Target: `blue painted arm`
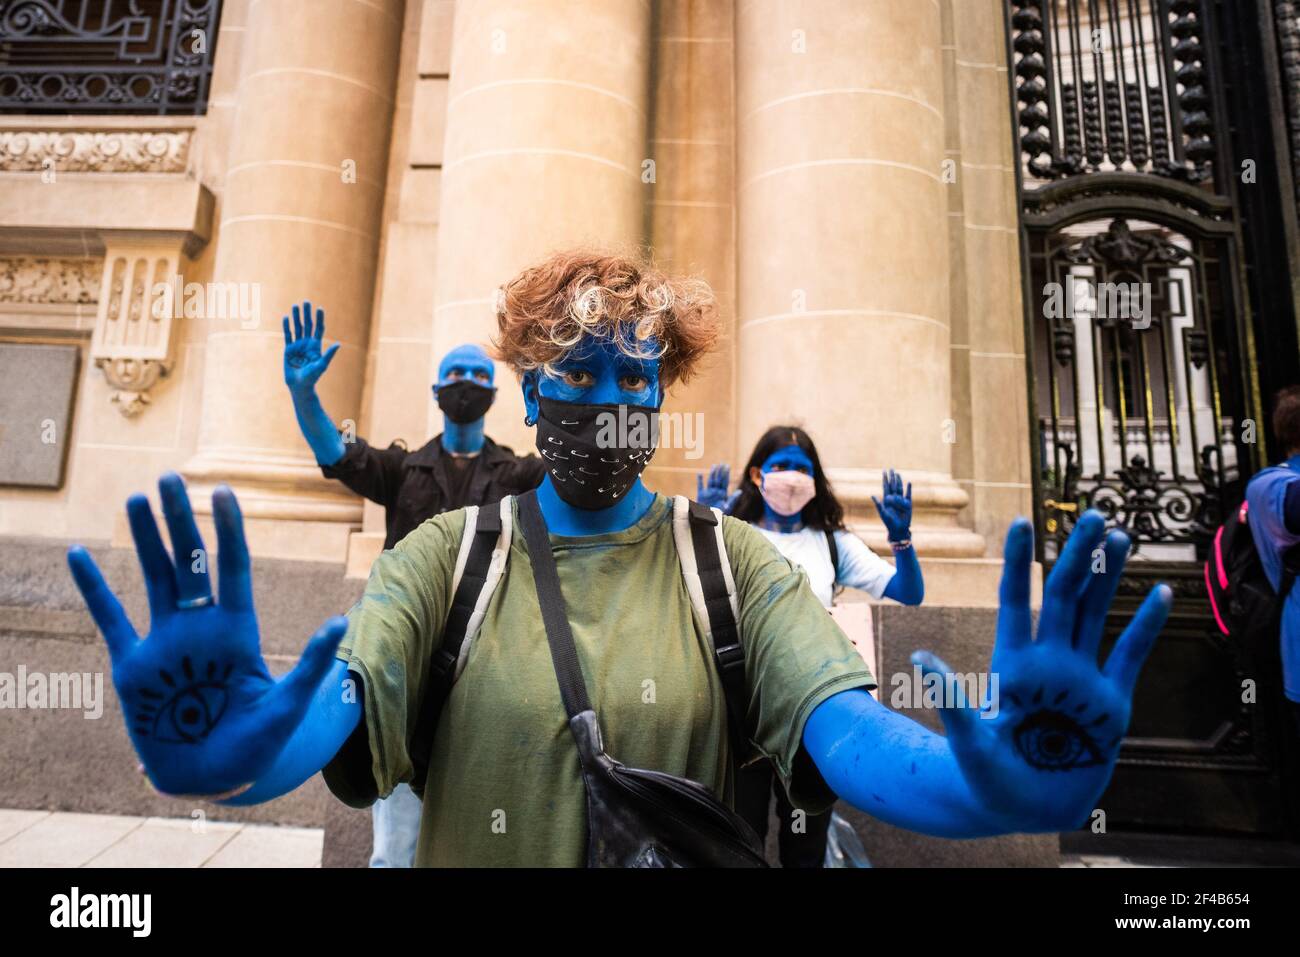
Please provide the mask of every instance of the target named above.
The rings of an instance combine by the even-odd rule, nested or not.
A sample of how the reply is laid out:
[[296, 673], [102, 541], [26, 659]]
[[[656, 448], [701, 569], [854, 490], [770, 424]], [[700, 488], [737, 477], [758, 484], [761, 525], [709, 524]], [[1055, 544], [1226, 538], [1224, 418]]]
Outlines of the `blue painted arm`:
[[343, 458], [345, 447], [336, 427], [324, 409], [315, 390], [315, 384], [328, 367], [340, 345], [336, 343], [323, 353], [321, 349], [325, 323], [324, 310], [317, 310], [314, 321], [310, 302], [304, 302], [301, 313], [298, 306], [293, 307], [293, 327], [291, 331], [288, 316], [282, 319], [285, 343], [284, 358], [284, 377], [292, 398], [299, 427], [320, 465], [332, 466]]
[[1029, 603], [1033, 544], [1032, 525], [1022, 518], [1013, 524], [1007, 536], [996, 640], [987, 682], [987, 700], [969, 705], [964, 692], [971, 676], [956, 675], [934, 655], [918, 651], [911, 660], [922, 669], [924, 688], [932, 690], [947, 736], [940, 737], [855, 690], [839, 693], [817, 707], [804, 725], [803, 745], [832, 790], [860, 809], [890, 823], [944, 837], [977, 837], [996, 833], [1057, 831], [1075, 828], [1087, 819], [1110, 778], [1130, 716], [1132, 695], [1144, 660], [1169, 614], [1172, 592], [1163, 584], [1153, 589], [1100, 668], [1097, 659], [1106, 617], [1128, 556], [1129, 537], [1119, 529], [1106, 533], [1104, 517], [1090, 509], [1080, 519], [1047, 580], [1035, 638]]
[[[873, 497], [878, 513], [887, 530], [888, 538], [891, 543], [910, 542], [910, 523], [912, 515], [912, 485], [908, 483], [905, 491], [901, 477], [892, 469], [882, 475], [883, 493], [883, 502]], [[906, 549], [895, 552], [895, 574], [886, 588], [884, 596], [906, 605], [920, 605], [924, 597], [924, 581], [914, 548], [909, 545]]]
[[1300, 534], [1300, 480], [1289, 482], [1286, 491], [1284, 501], [1284, 525], [1293, 534]]
[[[218, 546], [214, 561], [204, 546], [181, 477], [168, 473], [158, 485], [175, 557], [165, 548], [147, 498], [139, 494], [128, 500], [127, 511], [149, 599], [150, 630], [141, 640], [87, 550], [77, 545], [68, 551], [71, 573], [108, 647], [114, 682], [130, 737], [153, 786], [163, 794], [214, 797], [252, 784], [238, 804], [268, 799], [291, 789], [324, 766], [360, 720], [360, 706], [342, 695], [346, 665], [334, 656], [347, 628], [346, 618], [332, 617], [312, 636], [296, 666], [279, 680], [271, 675], [261, 654], [258, 624], [253, 605], [249, 558], [238, 504], [231, 490], [222, 486], [213, 493], [213, 516]], [[215, 595], [209, 565], [218, 571]]]
[[884, 596], [905, 605], [915, 606], [921, 604], [924, 598], [924, 583], [921, 569], [914, 548], [910, 547], [895, 553], [895, 574], [886, 587]]
[[357, 691], [360, 681], [349, 673], [347, 662], [336, 658], [335, 664], [322, 681], [303, 719], [272, 766], [258, 778], [254, 786], [238, 797], [218, 803], [240, 806], [261, 803], [291, 792], [315, 775], [334, 757], [355, 729], [362, 718], [362, 709]]
[[992, 835], [1002, 831], [992, 819], [986, 819], [982, 807], [964, 781], [946, 738], [930, 731], [913, 720], [880, 704], [864, 690], [856, 689], [833, 695], [814, 710], [805, 724], [803, 742], [829, 787], [844, 801], [891, 825], [939, 837], [966, 838]]

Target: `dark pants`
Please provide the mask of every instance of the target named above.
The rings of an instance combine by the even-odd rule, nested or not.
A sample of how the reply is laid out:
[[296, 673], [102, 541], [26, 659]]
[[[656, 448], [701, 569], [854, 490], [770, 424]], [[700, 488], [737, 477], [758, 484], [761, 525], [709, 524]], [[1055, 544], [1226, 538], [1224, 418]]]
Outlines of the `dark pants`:
[[780, 863], [785, 868], [822, 868], [824, 862], [831, 811], [820, 814], [806, 814], [799, 829], [795, 827], [795, 810], [768, 762], [764, 761], [738, 772], [736, 784], [736, 810], [750, 825], [764, 843], [768, 831], [770, 798], [775, 795], [777, 806], [777, 820], [781, 824], [778, 838]]
[[1297, 735], [1300, 736], [1300, 702], [1288, 700], [1288, 703], [1293, 717], [1296, 729]]

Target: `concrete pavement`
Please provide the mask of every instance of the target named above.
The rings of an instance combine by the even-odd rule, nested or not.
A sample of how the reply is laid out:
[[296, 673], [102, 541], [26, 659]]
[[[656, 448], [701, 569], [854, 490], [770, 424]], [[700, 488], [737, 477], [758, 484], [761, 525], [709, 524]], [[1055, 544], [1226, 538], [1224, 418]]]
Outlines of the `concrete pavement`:
[[0, 867], [283, 867], [306, 868], [321, 866], [323, 839], [322, 829], [210, 821], [197, 809], [192, 819], [0, 809]]

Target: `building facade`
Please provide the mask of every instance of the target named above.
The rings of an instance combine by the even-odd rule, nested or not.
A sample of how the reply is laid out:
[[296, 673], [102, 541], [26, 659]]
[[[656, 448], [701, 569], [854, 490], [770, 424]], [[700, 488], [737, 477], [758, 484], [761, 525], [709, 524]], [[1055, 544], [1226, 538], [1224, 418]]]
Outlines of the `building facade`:
[[[1259, 160], [1292, 183], [1286, 112], [1297, 78], [1293, 4], [1261, 2], [1236, 20], [1216, 2], [884, 0], [153, 0], [132, 16], [93, 2], [0, 3], [0, 368], [8, 370], [0, 448], [0, 541], [130, 543], [121, 503], [171, 468], [185, 476], [204, 525], [211, 488], [228, 482], [238, 493], [257, 561], [313, 562], [361, 579], [384, 541], [382, 512], [323, 478], [299, 432], [283, 381], [281, 317], [304, 298], [327, 311], [327, 338], [343, 346], [318, 389], [333, 420], [374, 444], [422, 444], [442, 421], [429, 391], [439, 357], [454, 345], [491, 339], [496, 287], [552, 250], [578, 244], [651, 249], [660, 266], [707, 279], [718, 297], [727, 335], [701, 376], [671, 393], [664, 408], [701, 425], [689, 448], [663, 448], [644, 476], [654, 490], [689, 493], [712, 462], [740, 465], [768, 425], [796, 422], [811, 431], [853, 528], [885, 555], [888, 547], [870, 501], [888, 467], [914, 485], [914, 539], [926, 577], [926, 609], [884, 612], [883, 671], [906, 670], [906, 652], [924, 643], [977, 670], [990, 648], [1003, 533], [1015, 515], [1034, 514], [1046, 546], [1091, 494], [1087, 481], [1065, 488], [1064, 448], [1104, 485], [1106, 455], [1129, 467], [1128, 443], [1149, 444], [1152, 469], [1191, 461], [1198, 497], [1209, 493], [1195, 465], [1203, 443], [1168, 426], [1176, 406], [1207, 435], [1261, 415], [1262, 395], [1296, 374], [1294, 294], [1284, 277], [1295, 252], [1295, 201], [1274, 226], [1286, 252], [1260, 287], [1231, 283], [1244, 337], [1266, 303], [1281, 356], [1234, 355], [1235, 404], [1226, 419], [1194, 341], [1163, 363], [1170, 400], [1137, 428], [1115, 418], [1094, 301], [1075, 315], [1065, 406], [1055, 385], [1065, 337], [1043, 310], [1047, 235], [1114, 246], [1117, 220], [1139, 239], [1191, 250], [1200, 236], [1173, 235], [1154, 207], [1095, 204], [1075, 219], [1049, 220], [1062, 189], [1106, 192], [1150, 173], [1132, 196], [1200, 193], [1204, 219], [1262, 264], [1267, 236], [1247, 236], [1228, 210], [1267, 200], [1206, 189], [1182, 173], [1207, 162], [1186, 96], [1201, 60], [1174, 57], [1185, 23], [1268, 24], [1268, 36], [1219, 40], [1273, 51], [1272, 86], [1253, 107]], [[518, 390], [504, 377], [487, 432], [520, 452], [533, 446]], [[1170, 260], [1156, 285], [1184, 290], [1166, 326], [1197, 330], [1191, 265]], [[1262, 460], [1231, 434], [1217, 466], [1241, 479]], [[1076, 252], [1062, 275], [1069, 285], [1110, 268]], [[1065, 94], [1068, 75], [1101, 89], [1095, 110]], [[1041, 860], [1044, 844], [997, 844], [1008, 860]], [[1135, 101], [1119, 73], [1159, 67]], [[1223, 98], [1203, 111], [1219, 121], [1238, 105]], [[1067, 36], [1085, 41], [1070, 53], [1051, 48]], [[1164, 557], [1194, 564], [1192, 550]]]
[[[282, 382], [280, 317], [303, 298], [323, 307], [341, 350], [320, 391], [334, 420], [375, 442], [421, 443], [440, 428], [429, 390], [438, 357], [454, 344], [491, 338], [494, 290], [529, 263], [564, 245], [649, 246], [662, 266], [704, 277], [719, 297], [728, 335], [703, 376], [671, 397], [667, 411], [704, 414], [692, 448], [662, 450], [646, 474], [654, 488], [686, 492], [712, 461], [738, 462], [770, 423], [805, 423], [825, 450], [830, 473], [871, 543], [885, 545], [869, 501], [883, 467], [897, 467], [913, 482], [921, 556], [957, 568], [934, 576], [933, 598], [959, 603], [983, 593], [1007, 520], [1031, 508], [1013, 160], [1001, 7], [996, 3], [897, 3], [399, 2], [224, 2], [209, 12], [211, 83], [202, 115], [7, 115], [1, 118], [6, 338], [77, 343], [81, 361], [59, 488], [3, 488], [0, 533], [126, 540], [116, 505], [168, 468], [183, 472], [202, 503], [213, 484], [229, 481], [243, 502], [254, 554], [367, 566], [382, 541], [382, 516], [321, 476], [298, 431]], [[488, 432], [520, 450], [532, 446], [516, 390], [504, 387]]]

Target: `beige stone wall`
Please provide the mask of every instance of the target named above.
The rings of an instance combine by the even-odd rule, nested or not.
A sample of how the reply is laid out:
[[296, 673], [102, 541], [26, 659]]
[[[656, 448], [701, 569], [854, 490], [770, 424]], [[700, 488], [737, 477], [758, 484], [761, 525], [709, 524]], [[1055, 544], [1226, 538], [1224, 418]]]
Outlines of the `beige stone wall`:
[[[396, 440], [416, 449], [430, 437], [430, 425], [435, 407], [431, 393], [431, 365], [436, 364], [432, 343], [438, 232], [447, 97], [455, 0], [427, 0], [407, 4], [397, 85], [379, 261], [359, 434], [381, 448]], [[362, 576], [382, 547], [385, 536], [383, 508], [366, 501], [362, 528], [352, 533], [346, 554], [350, 574]]]
[[652, 103], [647, 157], [653, 160], [653, 182], [643, 184], [649, 244], [662, 268], [706, 278], [716, 295], [726, 336], [693, 381], [678, 385], [664, 402], [664, 412], [679, 414], [681, 441], [659, 451], [644, 475], [648, 486], [670, 494], [696, 494], [696, 476], [715, 462], [734, 462], [742, 453], [736, 441], [737, 342], [736, 337], [736, 294], [735, 17], [731, 3], [708, 3], [697, 0], [665, 0], [656, 7], [651, 87]]
[[[86, 255], [76, 242], [89, 233], [122, 241], [127, 220], [151, 226], [146, 239], [188, 244], [186, 280], [255, 279], [262, 284], [263, 323], [252, 331], [201, 319], [177, 322], [171, 373], [150, 391], [151, 405], [126, 418], [89, 354], [96, 303], [56, 303], [55, 335], [85, 343], [67, 484], [58, 492], [0, 489], [0, 533], [124, 539], [119, 503], [168, 468], [183, 469], [197, 490], [231, 480], [248, 505], [255, 553], [347, 563], [361, 575], [382, 543], [382, 513], [319, 479], [280, 379], [279, 316], [305, 294], [329, 312], [329, 339], [345, 343], [320, 390], [328, 411], [377, 445], [400, 438], [414, 448], [441, 429], [430, 391], [438, 359], [451, 345], [490, 338], [494, 289], [528, 263], [565, 244], [649, 245], [664, 267], [705, 277], [717, 293], [727, 335], [700, 378], [673, 391], [666, 410], [703, 414], [702, 448], [661, 450], [646, 479], [663, 492], [694, 491], [694, 475], [721, 460], [738, 469], [767, 425], [794, 420], [811, 429], [860, 533], [883, 549], [883, 531], [869, 502], [883, 467], [896, 467], [915, 483], [917, 543], [943, 603], [974, 601], [994, 576], [1005, 522], [1030, 508], [1030, 484], [1013, 154], [1001, 13], [997, 0], [742, 0], [528, 0], [318, 0], [226, 0], [208, 115], [162, 120], [0, 117], [0, 131], [27, 125], [191, 131], [180, 171], [65, 175], [61, 193], [41, 193], [29, 173], [0, 172], [1, 213], [24, 222], [64, 214], [60, 244], [35, 245], [0, 227], [0, 255]], [[513, 378], [502, 368], [488, 433], [523, 452], [533, 447]], [[35, 309], [0, 303], [0, 336], [37, 338]], [[357, 182], [342, 188], [335, 171], [343, 158], [357, 159]]]
[[990, 28], [1003, 15], [998, 0], [945, 0], [943, 66], [947, 119], [945, 140], [954, 180], [948, 188], [952, 331], [952, 406], [955, 429], [953, 472], [971, 502], [962, 517], [988, 541], [989, 554], [999, 555], [1008, 522], [1016, 516], [1032, 514], [1032, 485], [1020, 271], [1018, 216], [1005, 46], [1000, 32]]
[[[149, 153], [126, 152], [146, 159], [102, 164], [102, 153], [86, 160], [55, 158], [53, 182], [42, 182], [40, 169], [24, 169], [10, 161], [0, 172], [0, 257], [88, 257], [101, 267], [107, 241], [134, 236], [175, 246], [187, 215], [192, 223], [200, 188], [216, 200], [207, 243], [179, 263], [185, 282], [207, 283], [211, 280], [231, 124], [234, 116], [248, 0], [226, 0], [220, 25], [208, 112], [200, 117], [0, 116], [0, 134], [38, 131], [107, 137], [110, 150], [136, 139], [140, 133], [181, 136], [185, 148], [169, 154], [177, 163], [148, 162]], [[203, 321], [181, 321], [175, 326], [171, 372], [150, 390], [151, 404], [141, 413], [127, 418], [113, 402], [115, 390], [90, 358], [90, 342], [100, 298], [97, 291], [94, 300], [73, 310], [72, 321], [40, 332], [36, 319], [63, 304], [23, 304], [0, 301], [0, 336], [11, 341], [75, 341], [82, 352], [64, 487], [56, 491], [0, 488], [0, 534], [73, 538], [86, 541], [110, 539], [121, 525], [122, 505], [130, 493], [143, 490], [156, 498], [156, 479], [164, 470], [179, 469], [194, 451], [200, 408], [207, 329]], [[14, 230], [25, 223], [42, 227], [39, 235]]]

